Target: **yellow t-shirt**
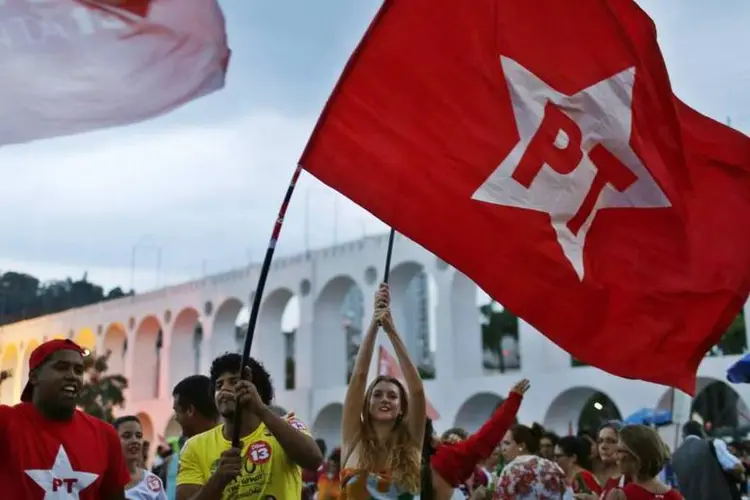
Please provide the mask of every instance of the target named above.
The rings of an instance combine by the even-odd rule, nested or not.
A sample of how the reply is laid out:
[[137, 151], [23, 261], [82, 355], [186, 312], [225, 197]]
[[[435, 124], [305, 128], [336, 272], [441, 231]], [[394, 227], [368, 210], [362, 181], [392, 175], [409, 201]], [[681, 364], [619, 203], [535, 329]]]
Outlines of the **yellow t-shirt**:
[[[244, 465], [241, 475], [224, 489], [222, 500], [271, 499], [280, 500], [301, 498], [301, 468], [292, 462], [271, 432], [262, 423], [253, 433], [243, 438], [243, 449]], [[205, 485], [218, 466], [221, 454], [231, 447], [231, 442], [223, 437], [223, 424], [191, 438], [185, 443], [179, 457], [179, 468], [176, 481], [176, 485]], [[283, 417], [299, 431], [309, 435], [307, 427], [291, 413]]]

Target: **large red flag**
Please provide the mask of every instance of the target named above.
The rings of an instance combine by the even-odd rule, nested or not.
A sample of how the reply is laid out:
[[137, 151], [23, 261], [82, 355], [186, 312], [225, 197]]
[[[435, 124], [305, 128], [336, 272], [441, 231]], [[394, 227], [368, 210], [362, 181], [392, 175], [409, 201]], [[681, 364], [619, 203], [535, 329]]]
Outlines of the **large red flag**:
[[331, 96], [300, 162], [308, 171], [471, 277], [487, 292], [577, 358], [617, 375], [671, 385], [693, 394], [697, 368], [707, 348], [716, 343], [748, 296], [750, 277], [750, 139], [700, 115], [674, 98], [651, 19], [631, 0], [541, 0], [534, 2], [491, 0], [386, 0]]
[[216, 0], [5, 0], [0, 6], [0, 53], [3, 63], [0, 69], [0, 104], [4, 117], [0, 131], [0, 144], [18, 143], [137, 122], [166, 112], [223, 86], [229, 58], [224, 19]]
[[[403, 374], [397, 361], [383, 346], [380, 346], [378, 356], [378, 375], [384, 375], [396, 378], [402, 381], [404, 380]], [[427, 399], [426, 406], [427, 406], [426, 411], [427, 417], [433, 420], [438, 420], [440, 417], [437, 411]]]

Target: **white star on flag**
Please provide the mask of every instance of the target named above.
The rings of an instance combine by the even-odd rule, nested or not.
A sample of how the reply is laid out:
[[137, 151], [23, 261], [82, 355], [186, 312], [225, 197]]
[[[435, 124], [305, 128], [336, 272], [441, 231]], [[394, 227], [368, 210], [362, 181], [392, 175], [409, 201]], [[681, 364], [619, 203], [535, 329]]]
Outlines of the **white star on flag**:
[[[538, 211], [549, 214], [559, 245], [581, 281], [584, 276], [583, 254], [586, 236], [598, 210], [610, 208], [654, 208], [671, 206], [670, 202], [630, 146], [633, 88], [635, 80], [635, 68], [630, 68], [572, 95], [558, 92], [514, 60], [501, 56], [500, 61], [508, 86], [520, 141], [473, 195], [473, 199], [494, 204]], [[556, 131], [554, 137], [547, 137], [549, 147], [543, 151], [545, 136], [552, 130]], [[541, 129], [546, 119], [551, 129]], [[614, 173], [614, 177], [606, 178], [605, 173]], [[573, 137], [563, 129], [567, 126]]]
[[78, 500], [80, 497], [80, 492], [84, 490], [97, 480], [99, 474], [84, 472], [74, 471], [64, 447], [61, 445], [51, 469], [49, 470], [27, 470], [24, 472], [41, 487], [45, 493], [44, 500]]

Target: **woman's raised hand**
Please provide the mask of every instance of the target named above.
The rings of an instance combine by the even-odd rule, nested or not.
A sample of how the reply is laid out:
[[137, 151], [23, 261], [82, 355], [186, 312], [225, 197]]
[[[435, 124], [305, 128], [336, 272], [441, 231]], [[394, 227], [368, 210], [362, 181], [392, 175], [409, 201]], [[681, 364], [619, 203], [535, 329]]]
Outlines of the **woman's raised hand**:
[[380, 323], [385, 329], [393, 328], [393, 323], [390, 310], [390, 294], [389, 287], [386, 283], [382, 283], [375, 295], [375, 299], [374, 320]]

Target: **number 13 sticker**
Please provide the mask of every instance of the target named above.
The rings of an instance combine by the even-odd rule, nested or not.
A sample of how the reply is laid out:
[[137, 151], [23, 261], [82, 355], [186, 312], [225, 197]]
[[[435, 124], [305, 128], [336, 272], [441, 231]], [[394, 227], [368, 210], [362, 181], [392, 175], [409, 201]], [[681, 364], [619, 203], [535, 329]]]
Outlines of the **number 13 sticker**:
[[271, 447], [267, 442], [263, 441], [260, 441], [250, 444], [248, 451], [248, 456], [251, 461], [255, 464], [265, 464], [270, 460], [271, 456]]

